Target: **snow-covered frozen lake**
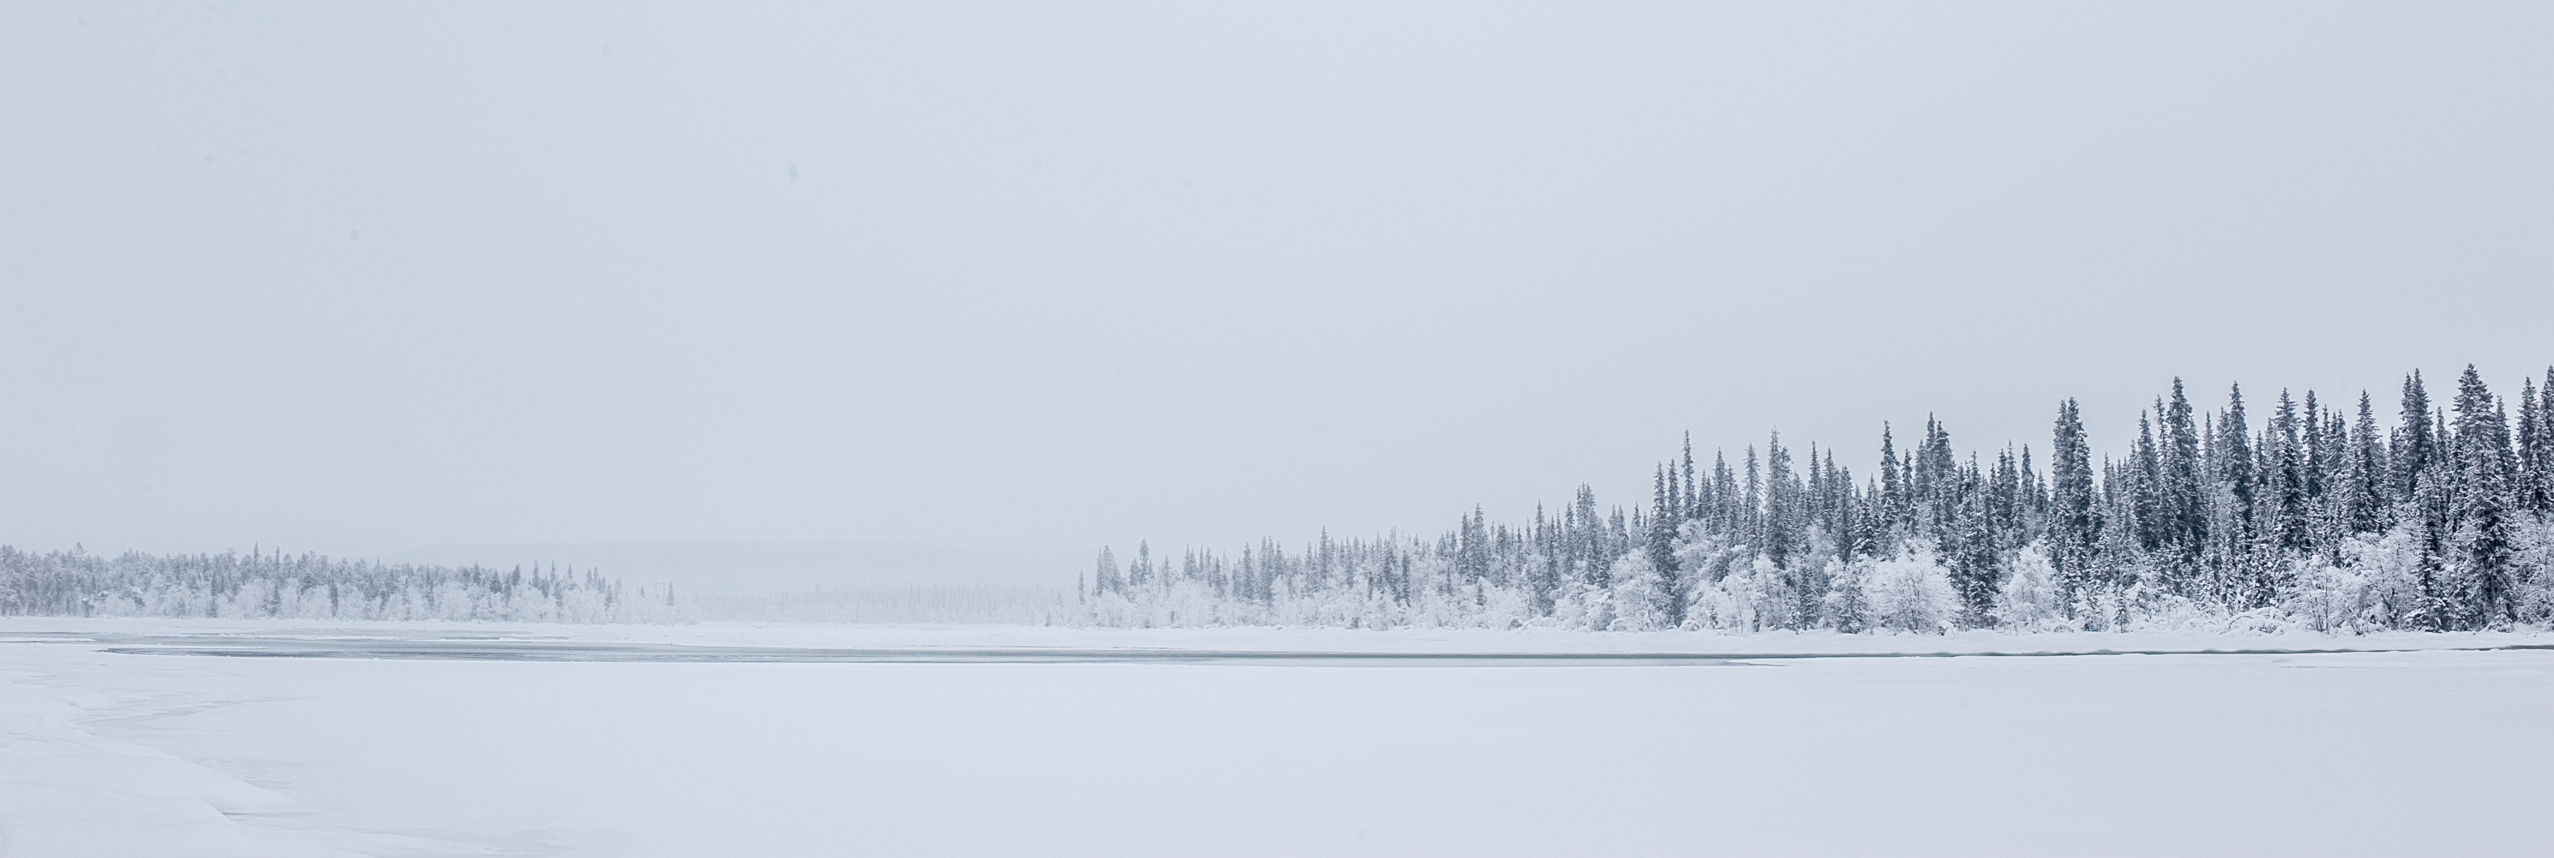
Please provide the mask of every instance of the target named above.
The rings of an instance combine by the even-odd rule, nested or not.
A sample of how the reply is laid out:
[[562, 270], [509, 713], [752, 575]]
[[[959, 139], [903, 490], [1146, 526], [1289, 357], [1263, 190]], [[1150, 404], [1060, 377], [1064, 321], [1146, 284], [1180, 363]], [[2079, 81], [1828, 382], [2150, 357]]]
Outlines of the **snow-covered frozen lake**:
[[1082, 630], [1006, 627], [494, 626], [9, 619], [0, 627], [0, 855], [122, 855], [1742, 854], [2507, 855], [2554, 851], [2554, 639], [2521, 636], [2217, 637], [1980, 634], [1927, 637], [1275, 630]]

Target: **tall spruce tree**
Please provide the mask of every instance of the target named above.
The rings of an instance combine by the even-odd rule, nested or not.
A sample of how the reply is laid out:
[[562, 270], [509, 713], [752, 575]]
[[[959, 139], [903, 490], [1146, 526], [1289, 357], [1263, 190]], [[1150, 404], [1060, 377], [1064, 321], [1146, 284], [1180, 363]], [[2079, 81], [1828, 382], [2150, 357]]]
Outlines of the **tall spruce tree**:
[[2351, 431], [2350, 450], [2346, 467], [2345, 493], [2342, 508], [2347, 531], [2356, 534], [2376, 533], [2390, 525], [2385, 514], [2392, 504], [2388, 489], [2391, 480], [2383, 439], [2374, 416], [2371, 396], [2363, 390], [2359, 400], [2356, 418]]
[[2001, 570], [1981, 471], [1974, 460], [1967, 467], [1956, 467], [1945, 476], [1944, 496], [1946, 529], [1944, 544], [1950, 562], [1949, 577], [1962, 603], [1961, 623], [1972, 626], [1986, 626], [1989, 622]]
[[[1678, 528], [1682, 520], [1676, 479], [1670, 475], [1667, 467], [1661, 466], [1657, 479], [1658, 485], [1653, 511], [1647, 522], [1646, 555], [1659, 579], [1662, 599], [1661, 604], [1667, 625], [1671, 628], [1682, 625], [1686, 608], [1684, 587], [1674, 548]], [[1690, 464], [1690, 441], [1687, 456]]]
[[2397, 498], [2412, 499], [2418, 491], [2417, 481], [2429, 467], [2435, 452], [2436, 442], [2432, 433], [2431, 409], [2420, 374], [2417, 370], [2406, 378], [2401, 395], [2400, 424], [2388, 455], [2395, 470], [2392, 495]]
[[2461, 560], [2457, 586], [2443, 595], [2451, 602], [2446, 621], [2456, 628], [2476, 628], [2515, 620], [2512, 561], [2516, 552], [2510, 506], [2513, 471], [2506, 416], [2471, 364], [2461, 376], [2455, 407], [2458, 415], [2454, 433], [2454, 470], [2450, 515], [2452, 532]]
[[1684, 504], [1677, 509], [1676, 514], [1679, 519], [1688, 519], [1698, 517], [1701, 504], [1697, 494], [1696, 469], [1692, 451], [1691, 432], [1687, 431], [1684, 437], [1681, 456], [1681, 475]]
[[1800, 492], [1793, 477], [1791, 454], [1781, 443], [1778, 431], [1770, 438], [1766, 455], [1764, 509], [1764, 520], [1760, 549], [1776, 566], [1787, 566], [1800, 541], [1799, 527]]
[[2401, 475], [2397, 494], [2402, 500], [2398, 517], [2413, 523], [2418, 541], [2417, 580], [2420, 602], [2416, 620], [2421, 627], [2432, 630], [2454, 628], [2459, 612], [2447, 579], [2446, 556], [2454, 498], [2448, 478], [2453, 471], [2437, 446], [2448, 433], [2444, 409], [2431, 412], [2417, 370], [2406, 385], [2403, 424], [2389, 453], [2395, 470]]
[[2228, 408], [2221, 414], [2216, 433], [2218, 464], [2216, 478], [2231, 501], [2228, 520], [2235, 531], [2226, 535], [2226, 544], [2234, 547], [2239, 556], [2249, 547], [2257, 530], [2257, 486], [2253, 451], [2248, 439], [2250, 430], [2239, 384], [2231, 387]]
[[2138, 433], [2131, 450], [2128, 466], [2124, 471], [2129, 481], [2128, 513], [2137, 548], [2144, 554], [2154, 554], [2166, 544], [2165, 503], [2161, 455], [2154, 438], [2148, 414], [2141, 411], [2138, 420]]
[[2300, 552], [2309, 546], [2309, 539], [2305, 450], [2301, 447], [2301, 420], [2288, 391], [2282, 390], [2273, 418], [2265, 431], [2265, 441], [2270, 448], [2262, 465], [2269, 491], [2267, 543], [2284, 552]]
[[1880, 459], [1879, 490], [1880, 521], [1894, 535], [1902, 536], [1911, 506], [1906, 475], [1898, 459], [1889, 424], [1884, 422]]
[[2071, 603], [2083, 595], [2091, 583], [2094, 551], [2098, 536], [2094, 507], [2095, 487], [2089, 448], [2075, 400], [2070, 398], [2061, 404], [2054, 428], [2052, 454], [2052, 511], [2049, 524], [2051, 562], [2057, 574], [2062, 596]]
[[2541, 467], [2536, 473], [2533, 510], [2541, 516], [2554, 517], [2554, 367], [2549, 367], [2543, 384], [2539, 385], [2537, 390], [2539, 398], [2537, 447], [2540, 452]]
[[2523, 380], [2516, 434], [2518, 465], [2513, 503], [2520, 511], [2542, 516], [2554, 511], [2554, 472], [2554, 435], [2554, 429], [2546, 425], [2554, 416], [2548, 413], [2532, 378]]
[[2327, 414], [2314, 391], [2309, 390], [2306, 395], [2301, 429], [2304, 442], [2304, 492], [2308, 518], [2319, 542], [2329, 535], [2327, 498], [2331, 481], [2337, 473], [2334, 457], [2339, 448], [2327, 433]]
[[2174, 592], [2190, 595], [2198, 577], [2197, 563], [2209, 541], [2207, 507], [2202, 478], [2203, 465], [2200, 430], [2180, 378], [2174, 378], [2168, 404], [2159, 403], [2162, 422], [2161, 467], [2164, 477], [2162, 496], [2166, 519], [2165, 540], [2172, 557], [2167, 580]]

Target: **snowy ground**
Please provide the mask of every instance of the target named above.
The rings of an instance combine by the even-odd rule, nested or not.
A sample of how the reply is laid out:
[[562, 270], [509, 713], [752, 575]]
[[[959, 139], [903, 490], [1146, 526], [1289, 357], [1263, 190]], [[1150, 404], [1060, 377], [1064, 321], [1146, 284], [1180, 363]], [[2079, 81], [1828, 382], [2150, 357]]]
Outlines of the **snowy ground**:
[[0, 855], [40, 855], [1675, 854], [2513, 855], [2554, 853], [2554, 638], [2513, 636], [2217, 637], [2083, 635], [1927, 637], [1270, 630], [1109, 631], [1020, 628], [416, 626], [13, 619], [0, 622]]

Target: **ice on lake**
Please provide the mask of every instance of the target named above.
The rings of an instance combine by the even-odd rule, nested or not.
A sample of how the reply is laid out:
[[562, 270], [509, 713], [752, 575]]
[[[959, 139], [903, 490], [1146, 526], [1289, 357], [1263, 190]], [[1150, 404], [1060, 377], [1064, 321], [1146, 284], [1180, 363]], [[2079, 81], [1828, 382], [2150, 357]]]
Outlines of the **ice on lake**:
[[2530, 636], [1761, 635], [754, 626], [619, 627], [325, 624], [12, 619], [0, 634], [0, 855], [1172, 855], [2014, 854], [2155, 855], [2541, 854], [2553, 809], [2554, 649]]

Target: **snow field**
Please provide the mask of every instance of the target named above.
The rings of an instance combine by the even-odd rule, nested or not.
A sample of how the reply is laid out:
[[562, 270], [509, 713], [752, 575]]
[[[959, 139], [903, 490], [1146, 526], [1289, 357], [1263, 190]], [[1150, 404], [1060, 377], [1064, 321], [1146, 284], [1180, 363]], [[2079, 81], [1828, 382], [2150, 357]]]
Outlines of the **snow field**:
[[[1121, 664], [604, 664], [120, 655], [14, 635], [37, 621], [11, 621], [0, 705], [0, 831], [12, 855], [213, 854], [539, 855], [1422, 854], [1963, 854], [2199, 855], [2528, 854], [2542, 851], [2554, 797], [2544, 774], [2554, 762], [2554, 652], [2540, 650], [1961, 658], [1815, 658], [1723, 666], [1348, 666]], [[625, 638], [821, 643], [1333, 647], [1518, 650], [1545, 646], [1535, 635], [1358, 635], [1262, 630], [1140, 633], [1026, 629], [768, 629], [724, 628], [590, 630]], [[1902, 648], [1995, 647], [1983, 636], [1686, 637], [1697, 649], [1894, 641]], [[1566, 635], [1552, 641], [1647, 651], [1676, 636]], [[2303, 649], [2312, 641], [2271, 638], [2230, 643]], [[2432, 646], [2472, 639], [2410, 635]]]

